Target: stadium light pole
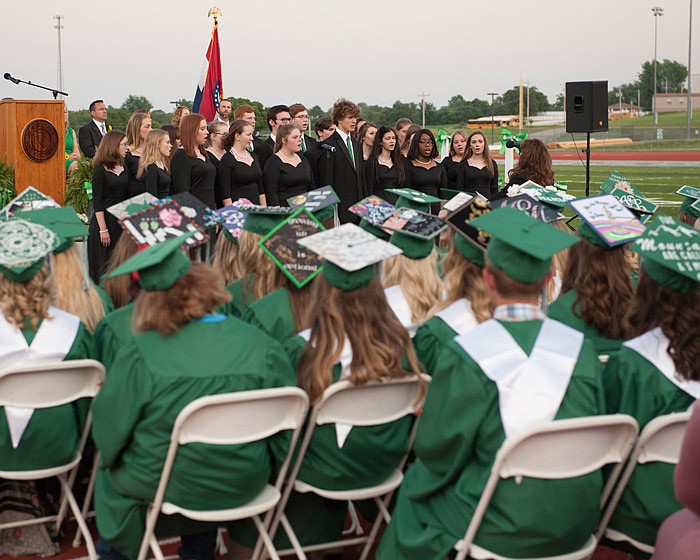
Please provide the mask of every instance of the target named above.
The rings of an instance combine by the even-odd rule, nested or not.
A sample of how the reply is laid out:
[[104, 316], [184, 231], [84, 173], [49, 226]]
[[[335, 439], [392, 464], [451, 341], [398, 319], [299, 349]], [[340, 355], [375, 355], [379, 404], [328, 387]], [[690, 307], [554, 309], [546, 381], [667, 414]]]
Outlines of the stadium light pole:
[[657, 53], [658, 21], [658, 17], [662, 16], [664, 9], [657, 6], [651, 9], [654, 16], [654, 64], [653, 87], [652, 103], [653, 107], [653, 120], [655, 129], [658, 125], [658, 116], [656, 100], [657, 84]]
[[687, 132], [687, 139], [689, 140], [691, 136], [691, 123], [693, 111], [692, 108], [692, 95], [691, 91], [692, 83], [691, 64], [692, 42], [692, 10], [693, 0], [689, 0], [689, 35], [688, 58], [688, 75], [687, 98], [687, 120], [686, 124]]

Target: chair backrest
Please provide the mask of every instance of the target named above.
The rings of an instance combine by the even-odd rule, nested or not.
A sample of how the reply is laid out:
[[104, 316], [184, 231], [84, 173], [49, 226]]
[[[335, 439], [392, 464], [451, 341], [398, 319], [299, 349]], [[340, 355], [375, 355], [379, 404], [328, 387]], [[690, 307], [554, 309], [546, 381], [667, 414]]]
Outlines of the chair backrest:
[[[338, 381], [325, 390], [322, 398], [314, 408], [311, 421], [316, 424], [340, 423], [356, 426], [373, 426], [392, 422], [410, 414], [414, 414], [421, 408], [423, 399], [419, 399], [421, 384], [417, 376], [409, 376], [401, 378], [373, 381], [359, 385], [354, 385], [349, 381]], [[426, 386], [431, 379], [428, 375], [422, 373], [422, 379]]]
[[636, 457], [637, 463], [660, 462], [674, 464], [678, 462], [686, 428], [692, 412], [683, 412], [664, 415], [656, 418], [648, 423], [641, 432], [633, 457]]
[[[497, 454], [490, 475], [463, 539], [467, 553], [472, 543], [500, 479], [520, 476], [543, 479], [562, 479], [578, 477], [595, 471], [607, 464], [616, 463], [620, 466], [629, 455], [638, 433], [638, 424], [631, 416], [619, 414], [558, 420], [528, 429], [505, 440]], [[616, 480], [619, 474], [619, 468], [610, 476]], [[534, 509], [537, 504], [530, 504]]]
[[105, 376], [105, 368], [99, 361], [85, 359], [68, 361], [33, 364], [10, 369], [0, 373], [0, 406], [11, 406], [38, 409], [60, 406], [85, 397], [95, 397]]

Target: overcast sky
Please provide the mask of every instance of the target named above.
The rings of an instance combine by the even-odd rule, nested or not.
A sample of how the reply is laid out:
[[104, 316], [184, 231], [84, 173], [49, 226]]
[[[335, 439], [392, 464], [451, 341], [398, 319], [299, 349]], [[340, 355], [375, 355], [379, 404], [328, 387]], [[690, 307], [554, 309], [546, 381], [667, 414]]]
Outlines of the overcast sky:
[[[504, 0], [475, 2], [464, 0], [257, 0], [251, 2], [217, 0], [223, 12], [219, 27], [225, 95], [256, 99], [267, 105], [297, 102], [328, 108], [339, 95], [371, 104], [390, 105], [396, 100], [417, 101], [421, 91], [430, 94], [429, 101], [440, 107], [453, 95], [486, 99], [488, 91], [502, 93], [518, 83], [520, 74], [554, 101], [566, 81], [607, 80], [611, 86], [635, 80], [643, 61], [654, 59], [654, 18], [650, 8], [657, 4], [666, 10], [658, 22], [658, 58], [688, 62], [689, 0], [533, 0]], [[170, 110], [169, 100], [193, 99], [213, 24], [206, 14], [215, 1], [188, 0], [2, 0], [0, 11], [0, 72], [52, 87], [57, 83], [57, 33], [53, 16], [57, 11], [65, 16], [62, 29], [64, 85], [70, 110], [85, 108], [94, 98], [104, 98], [109, 105], [119, 106], [129, 94], [146, 96], [158, 109]], [[52, 94], [0, 79], [0, 97], [50, 99]], [[700, 74], [700, 2], [694, 2], [693, 74]]]

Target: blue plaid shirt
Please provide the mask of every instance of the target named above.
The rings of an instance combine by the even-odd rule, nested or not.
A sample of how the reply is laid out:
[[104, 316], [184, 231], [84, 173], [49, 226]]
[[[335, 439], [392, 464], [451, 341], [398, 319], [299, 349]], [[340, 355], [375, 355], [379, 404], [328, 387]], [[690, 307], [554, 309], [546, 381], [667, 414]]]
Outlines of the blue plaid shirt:
[[545, 314], [539, 305], [523, 303], [516, 303], [514, 304], [510, 304], [498, 306], [494, 311], [493, 318], [499, 320], [511, 322], [527, 321], [532, 320], [545, 320]]

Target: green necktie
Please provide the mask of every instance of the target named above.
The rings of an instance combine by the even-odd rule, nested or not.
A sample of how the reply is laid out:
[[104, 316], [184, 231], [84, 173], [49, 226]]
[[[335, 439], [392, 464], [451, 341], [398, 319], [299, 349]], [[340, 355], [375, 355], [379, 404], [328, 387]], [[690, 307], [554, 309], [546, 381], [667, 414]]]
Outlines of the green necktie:
[[248, 146], [247, 151], [252, 153], [254, 150], [253, 144], [252, 143]]
[[304, 137], [303, 134], [301, 139], [302, 147], [301, 149], [302, 153], [306, 153], [307, 150]]
[[346, 142], [351, 159], [354, 168], [355, 165], [354, 156], [351, 139], [349, 135], [346, 138]]

